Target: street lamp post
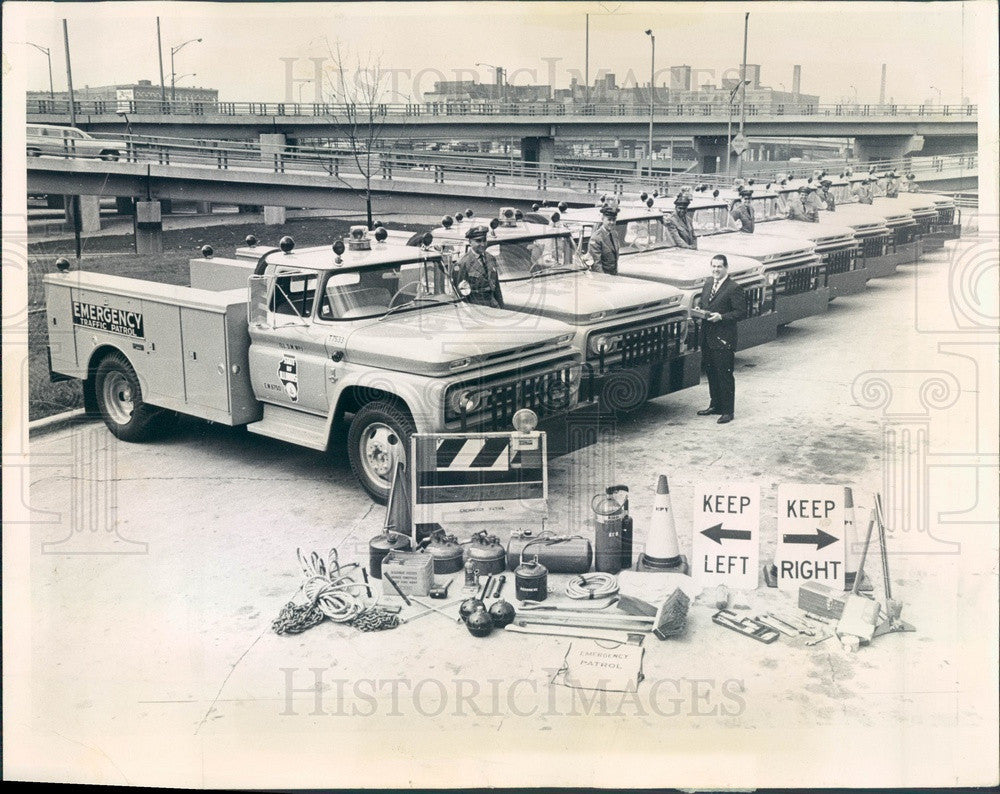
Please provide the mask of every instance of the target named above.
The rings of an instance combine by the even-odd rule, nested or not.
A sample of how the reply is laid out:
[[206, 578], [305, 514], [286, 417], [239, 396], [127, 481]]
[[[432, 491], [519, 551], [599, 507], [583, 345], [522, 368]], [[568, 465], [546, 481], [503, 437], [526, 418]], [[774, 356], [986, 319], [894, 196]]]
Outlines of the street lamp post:
[[176, 100], [175, 87], [175, 83], [176, 83], [174, 62], [175, 54], [188, 44], [195, 42], [202, 42], [202, 38], [197, 38], [186, 41], [177, 46], [171, 47], [171, 100], [172, 104]]
[[[748, 36], [748, 28], [749, 12], [745, 13], [745, 22], [742, 65], [741, 70], [741, 86], [742, 90], [741, 103], [741, 112], [739, 130], [739, 134], [743, 139], [744, 133], [746, 110], [746, 86], [749, 82], [746, 78], [747, 48]], [[740, 153], [737, 163], [737, 176], [742, 178], [743, 164], [743, 153]]]
[[654, 115], [655, 85], [655, 36], [651, 29], [646, 29], [644, 33], [650, 37], [651, 45], [651, 67], [650, 90], [650, 100], [648, 134], [648, 147], [647, 151], [648, 161], [648, 177], [652, 181], [653, 157], [653, 137]]
[[733, 104], [736, 94], [745, 84], [749, 83], [749, 81], [742, 80], [732, 89], [729, 96], [728, 107], [727, 138], [726, 163], [726, 175], [728, 180], [730, 174], [731, 164], [732, 136]]
[[938, 104], [940, 107], [943, 103], [942, 102], [942, 94], [941, 89], [938, 88], [933, 86], [930, 86], [931, 89], [936, 91], [938, 96]]
[[44, 53], [46, 56], [48, 64], [49, 91], [50, 95], [50, 99], [54, 104], [54, 92], [52, 72], [51, 54], [50, 49], [31, 42], [25, 42], [29, 45]]

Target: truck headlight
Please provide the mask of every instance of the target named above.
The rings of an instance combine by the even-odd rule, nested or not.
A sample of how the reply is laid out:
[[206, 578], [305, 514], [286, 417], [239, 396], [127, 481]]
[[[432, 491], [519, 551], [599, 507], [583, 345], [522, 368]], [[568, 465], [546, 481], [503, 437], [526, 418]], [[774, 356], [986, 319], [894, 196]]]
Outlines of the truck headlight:
[[622, 339], [621, 335], [603, 334], [598, 334], [590, 339], [589, 346], [591, 352], [596, 355], [602, 353], [606, 355], [613, 352], [618, 349], [621, 343]]
[[482, 398], [482, 392], [477, 391], [470, 389], [455, 390], [450, 396], [449, 401], [450, 407], [454, 413], [459, 414], [463, 412], [468, 413], [472, 413], [481, 406]]

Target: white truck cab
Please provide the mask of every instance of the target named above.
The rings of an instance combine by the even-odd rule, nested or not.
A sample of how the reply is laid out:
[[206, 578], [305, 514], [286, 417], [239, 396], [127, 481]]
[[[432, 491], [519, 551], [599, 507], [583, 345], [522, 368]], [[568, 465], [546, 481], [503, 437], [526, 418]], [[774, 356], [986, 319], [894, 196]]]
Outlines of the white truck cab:
[[466, 231], [476, 224], [490, 226], [486, 251], [498, 259], [499, 280], [506, 307], [530, 316], [557, 319], [574, 328], [574, 345], [585, 360], [583, 396], [597, 396], [603, 410], [629, 410], [653, 398], [699, 384], [701, 361], [696, 321], [689, 318], [682, 291], [664, 283], [653, 284], [592, 271], [580, 256], [578, 244], [567, 227], [527, 222], [514, 208], [503, 208], [498, 219], [477, 219], [464, 214], [444, 218], [442, 225], [430, 232], [434, 241], [450, 258], [462, 257], [468, 246]]
[[[891, 246], [895, 265], [913, 263], [918, 261], [921, 252], [920, 239], [921, 222], [905, 203], [889, 203], [879, 199], [877, 189], [875, 201], [871, 205], [859, 204], [854, 192], [857, 186], [865, 178], [874, 176], [866, 173], [864, 174], [852, 174], [845, 177], [850, 185], [848, 190], [841, 190], [850, 206], [869, 207], [882, 215], [891, 233]], [[925, 211], [924, 224], [929, 221], [928, 215]], [[838, 211], [841, 206], [838, 197]], [[878, 184], [873, 182], [873, 189]]]
[[[772, 235], [733, 233], [728, 204], [708, 194], [700, 206], [690, 205], [689, 210], [698, 240], [698, 250], [711, 254], [722, 253], [728, 257], [745, 256], [763, 264], [766, 279], [773, 290], [776, 318], [779, 326], [814, 315], [824, 313], [828, 307], [830, 291], [826, 283], [825, 267], [816, 251], [816, 245], [808, 240]], [[672, 213], [674, 208], [673, 197], [660, 196], [653, 199], [652, 207], [664, 215]]]
[[192, 286], [186, 287], [84, 272], [60, 272], [44, 276], [52, 374], [83, 379], [87, 405], [99, 411], [111, 431], [122, 440], [140, 441], [173, 412], [203, 418], [317, 450], [327, 450], [335, 424], [350, 416], [347, 438], [349, 462], [361, 485], [378, 501], [386, 498], [395, 461], [407, 458], [411, 433], [468, 430], [508, 430], [514, 411], [531, 407], [543, 421], [565, 415], [578, 405], [581, 358], [573, 348], [574, 329], [546, 317], [524, 324], [522, 314], [469, 305], [456, 293], [438, 252], [385, 245], [374, 250], [366, 238], [312, 252], [296, 251], [289, 237], [278, 248], [266, 252], [255, 262], [206, 256], [191, 262]]
[[[682, 291], [686, 308], [700, 308], [702, 287], [711, 277], [711, 253], [677, 247], [665, 228], [662, 213], [644, 206], [622, 208], [617, 216], [614, 231], [620, 246], [618, 272], [622, 276], [667, 284]], [[778, 318], [774, 310], [774, 290], [767, 282], [762, 263], [749, 257], [735, 255], [728, 258], [730, 277], [742, 286], [747, 298], [748, 316], [737, 324], [738, 349], [742, 350], [776, 339]], [[527, 220], [549, 223], [558, 212], [560, 225], [570, 229], [581, 241], [585, 250], [591, 234], [603, 221], [599, 208], [570, 209], [563, 205], [559, 209], [543, 208], [526, 216]]]
[[[828, 212], [820, 212], [818, 223], [787, 219], [787, 194], [780, 194], [765, 187], [755, 185], [750, 200], [755, 216], [755, 234], [759, 234], [809, 240], [815, 244], [817, 253], [826, 269], [826, 282], [832, 299], [839, 295], [855, 294], [863, 291], [870, 275], [859, 252], [859, 242], [850, 224], [842, 223], [840, 218]], [[721, 188], [711, 199], [695, 194], [692, 201], [692, 207], [723, 200], [731, 208], [738, 197], [737, 191], [731, 188]], [[729, 226], [734, 231], [739, 231], [739, 225], [729, 214]]]

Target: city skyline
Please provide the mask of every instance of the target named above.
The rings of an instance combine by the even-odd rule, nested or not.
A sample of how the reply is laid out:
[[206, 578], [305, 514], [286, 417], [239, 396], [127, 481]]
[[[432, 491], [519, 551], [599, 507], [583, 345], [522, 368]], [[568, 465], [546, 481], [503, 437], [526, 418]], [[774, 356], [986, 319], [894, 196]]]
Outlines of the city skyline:
[[[972, 29], [963, 29], [963, 3], [933, 3], [905, 6], [912, 13], [900, 14], [898, 4], [860, 4], [833, 9], [830, 4], [661, 4], [634, 3], [458, 4], [453, 3], [326, 5], [320, 15], [315, 5], [281, 4], [282, 15], [273, 4], [227, 4], [206, 15], [204, 5], [136, 3], [33, 5], [22, 31], [8, 31], [7, 62], [25, 65], [29, 90], [48, 90], [47, 57], [26, 43], [50, 48], [55, 91], [67, 88], [61, 19], [68, 19], [74, 88], [149, 80], [159, 85], [155, 14], [161, 14], [165, 85], [170, 86], [170, 49], [191, 42], [176, 58], [176, 73], [187, 75], [184, 84], [218, 89], [221, 101], [316, 99], [316, 69], [327, 70], [339, 42], [352, 69], [357, 57], [392, 73], [393, 101], [417, 101], [438, 80], [475, 79], [487, 85], [495, 81], [493, 65], [506, 69], [511, 84], [550, 84], [555, 90], [584, 80], [585, 16], [590, 13], [590, 84], [603, 73], [615, 73], [619, 85], [648, 85], [650, 66], [647, 27], [657, 34], [656, 85], [669, 84], [671, 66], [690, 65], [695, 72], [694, 87], [738, 76], [744, 10], [751, 11], [748, 62], [761, 65], [761, 84], [790, 91], [794, 65], [802, 65], [802, 93], [818, 94], [823, 102], [855, 101], [874, 104], [879, 98], [882, 62], [888, 64], [886, 98], [900, 104], [959, 103], [964, 95], [976, 103], [976, 76], [965, 72], [967, 50], [987, 45]], [[234, 52], [253, 53], [259, 63], [252, 84], [246, 78], [246, 57], [232, 58]], [[111, 58], [104, 35], [110, 22], [121, 39]], [[843, 62], [846, 40], [852, 53], [865, 52], [869, 58]], [[815, 45], [817, 30], [830, 47]], [[289, 74], [296, 94], [289, 97]], [[483, 19], [497, 23], [485, 31]], [[425, 45], [413, 47], [415, 34]]]

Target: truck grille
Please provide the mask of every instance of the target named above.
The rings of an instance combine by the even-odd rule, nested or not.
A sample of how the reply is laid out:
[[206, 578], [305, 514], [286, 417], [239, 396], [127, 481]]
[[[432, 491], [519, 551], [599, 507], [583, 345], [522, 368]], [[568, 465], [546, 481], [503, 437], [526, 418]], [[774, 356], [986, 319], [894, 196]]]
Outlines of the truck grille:
[[767, 313], [773, 310], [772, 303], [767, 300], [767, 290], [765, 284], [752, 287], [746, 287], [745, 292], [747, 304], [747, 317], [756, 317]]
[[908, 225], [893, 227], [893, 242], [895, 246], [905, 245], [913, 242], [917, 235], [919, 226], [916, 223]]
[[938, 207], [937, 211], [938, 213], [938, 223], [945, 225], [953, 225], [955, 216], [955, 207]]
[[888, 233], [862, 237], [859, 241], [861, 256], [865, 258], [877, 258], [885, 255], [888, 241]]
[[[531, 408], [541, 419], [554, 414], [566, 412], [576, 404], [576, 392], [580, 376], [580, 367], [571, 360], [546, 365], [542, 370], [499, 383], [480, 385], [477, 381], [466, 382], [449, 387], [445, 396], [445, 421], [460, 420], [462, 429], [466, 431], [468, 423], [475, 418], [475, 424], [480, 427], [485, 423], [492, 430], [510, 429], [510, 419], [516, 411], [522, 408]], [[452, 395], [467, 390], [475, 392], [479, 397], [477, 406], [470, 411], [463, 405], [455, 409], [452, 404]]]
[[937, 222], [937, 216], [932, 217], [924, 216], [915, 216], [918, 231], [916, 233], [922, 236], [930, 234], [932, 229], [932, 225]]
[[856, 267], [856, 247], [852, 247], [836, 251], [829, 251], [824, 254], [825, 263], [828, 275], [848, 272], [852, 270]]
[[[666, 361], [680, 357], [685, 348], [687, 317], [683, 315], [678, 315], [665, 321], [652, 325], [637, 327], [623, 327], [602, 329], [594, 334], [621, 336], [621, 341], [612, 353], [607, 355], [602, 352], [595, 353], [591, 352], [588, 339], [588, 362], [596, 363], [599, 374], [618, 367], [625, 368], [647, 363]], [[607, 359], [613, 357], [619, 359], [618, 363], [608, 363]]]
[[825, 265], [819, 264], [778, 272], [774, 285], [775, 295], [795, 295], [817, 290], [825, 284]]

